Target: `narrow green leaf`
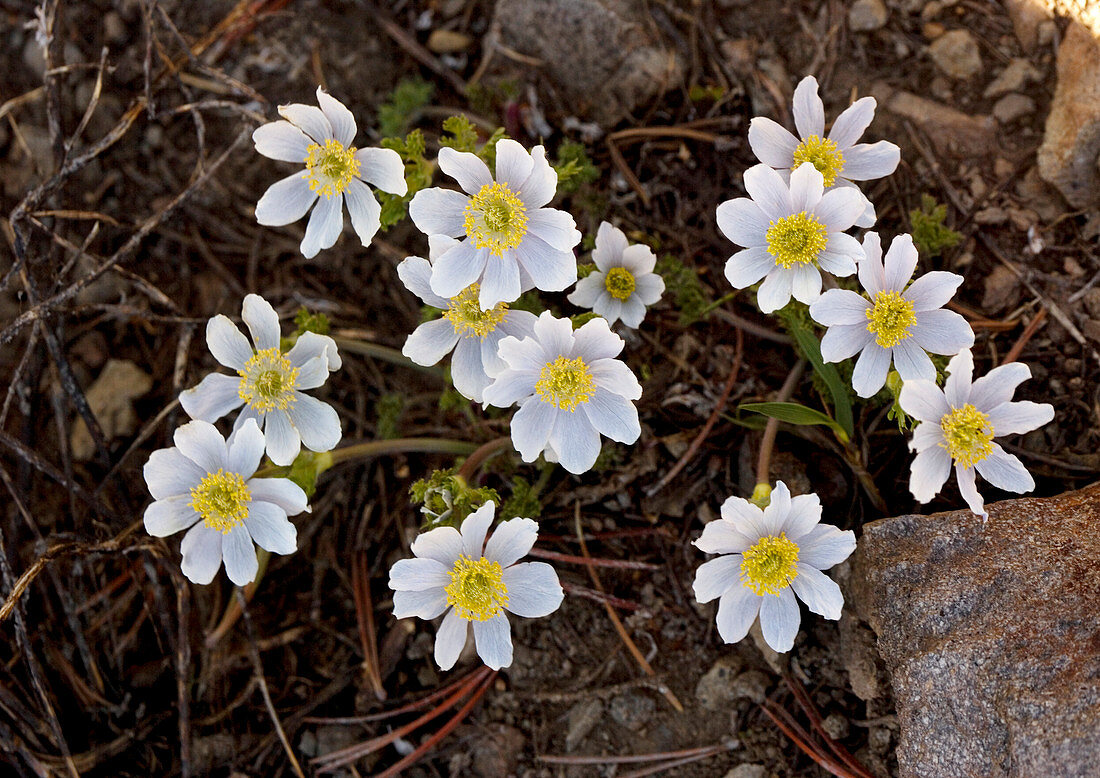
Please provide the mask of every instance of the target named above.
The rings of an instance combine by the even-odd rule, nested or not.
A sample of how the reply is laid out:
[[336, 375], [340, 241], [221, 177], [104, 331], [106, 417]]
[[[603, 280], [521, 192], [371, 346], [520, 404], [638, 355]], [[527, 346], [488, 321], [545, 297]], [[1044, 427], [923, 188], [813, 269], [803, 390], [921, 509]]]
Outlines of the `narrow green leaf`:
[[849, 439], [854, 432], [854, 422], [848, 390], [834, 366], [824, 362], [821, 354], [819, 341], [812, 331], [803, 325], [792, 320], [789, 329], [804, 354], [826, 385], [832, 398], [837, 422], [845, 433], [845, 441]]
[[824, 413], [797, 403], [787, 402], [763, 402], [743, 404], [739, 406], [739, 410], [749, 411], [792, 424], [804, 426], [817, 425], [827, 426], [842, 440], [847, 441], [849, 437], [843, 428], [833, 419]]

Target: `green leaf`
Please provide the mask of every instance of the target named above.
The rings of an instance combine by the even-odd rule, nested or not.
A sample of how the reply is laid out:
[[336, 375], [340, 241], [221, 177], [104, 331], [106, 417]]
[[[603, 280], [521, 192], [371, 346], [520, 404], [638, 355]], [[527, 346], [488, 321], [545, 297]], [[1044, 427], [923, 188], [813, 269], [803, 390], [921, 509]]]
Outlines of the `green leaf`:
[[756, 413], [785, 422], [802, 426], [822, 425], [830, 427], [841, 440], [847, 441], [849, 437], [843, 428], [834, 420], [823, 412], [793, 402], [763, 402], [743, 404], [737, 409]]
[[818, 339], [810, 329], [792, 317], [788, 322], [791, 334], [815, 371], [825, 383], [832, 398], [837, 422], [845, 434], [844, 441], [849, 440], [854, 432], [854, 422], [848, 389], [840, 377], [835, 367], [823, 360]]

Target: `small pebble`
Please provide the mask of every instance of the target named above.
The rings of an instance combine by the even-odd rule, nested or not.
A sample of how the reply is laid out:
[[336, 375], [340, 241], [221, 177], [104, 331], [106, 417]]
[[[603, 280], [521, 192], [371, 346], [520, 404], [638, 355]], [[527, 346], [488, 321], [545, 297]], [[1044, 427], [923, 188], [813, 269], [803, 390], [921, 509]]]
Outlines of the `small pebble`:
[[857, 0], [849, 10], [848, 19], [850, 29], [854, 32], [872, 31], [882, 28], [886, 23], [888, 16], [888, 11], [882, 0]]
[[1007, 124], [1024, 117], [1034, 114], [1036, 110], [1036, 104], [1030, 97], [1016, 93], [1010, 93], [1005, 95], [997, 101], [992, 110], [994, 116], [1001, 124]]
[[946, 75], [960, 81], [968, 80], [982, 72], [982, 62], [977, 42], [967, 30], [958, 29], [945, 32], [934, 40], [929, 47], [929, 53], [936, 66]]

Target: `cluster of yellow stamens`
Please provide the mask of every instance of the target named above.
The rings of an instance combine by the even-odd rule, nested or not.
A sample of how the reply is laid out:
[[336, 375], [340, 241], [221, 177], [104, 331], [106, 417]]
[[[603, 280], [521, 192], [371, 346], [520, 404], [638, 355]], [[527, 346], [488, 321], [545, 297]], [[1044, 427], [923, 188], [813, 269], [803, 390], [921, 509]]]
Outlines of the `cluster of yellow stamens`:
[[876, 336], [876, 343], [883, 348], [892, 347], [911, 336], [911, 329], [916, 322], [913, 303], [905, 299], [897, 291], [881, 291], [875, 294], [872, 307], [866, 310], [867, 330]]
[[355, 156], [356, 148], [352, 146], [346, 147], [334, 139], [328, 139], [323, 147], [317, 143], [309, 144], [304, 162], [307, 168], [304, 177], [308, 178], [310, 190], [322, 196], [330, 197], [343, 192], [354, 178], [358, 177], [360, 172], [360, 162]]
[[822, 138], [817, 135], [812, 135], [800, 143], [794, 152], [792, 170], [797, 169], [802, 163], [810, 163], [822, 174], [825, 188], [831, 187], [844, 167], [844, 158], [835, 142], [827, 138]]
[[803, 211], [771, 222], [766, 234], [767, 250], [774, 258], [778, 266], [788, 269], [796, 265], [812, 264], [827, 245], [827, 228], [814, 216]]
[[623, 267], [615, 267], [608, 271], [605, 280], [605, 287], [609, 294], [616, 299], [622, 301], [629, 299], [634, 292], [636, 287], [636, 283], [635, 278], [631, 272]]
[[465, 208], [465, 231], [477, 248], [489, 248], [492, 255], [501, 256], [504, 251], [516, 248], [522, 241], [527, 229], [526, 207], [517, 195], [505, 183], [485, 184], [476, 195], [471, 196]]
[[741, 567], [741, 581], [758, 595], [778, 593], [789, 586], [791, 581], [798, 575], [797, 568], [799, 546], [787, 538], [783, 532], [778, 536], [768, 536], [760, 538], [758, 542], [744, 552]]
[[224, 534], [243, 522], [248, 515], [251, 498], [250, 490], [240, 474], [219, 469], [216, 473], [209, 473], [190, 491], [191, 499], [191, 508], [202, 517], [206, 527], [218, 530]]
[[508, 602], [507, 589], [501, 578], [503, 571], [499, 562], [491, 562], [483, 557], [473, 561], [467, 555], [461, 555], [456, 561], [453, 568], [449, 573], [452, 582], [444, 588], [448, 604], [453, 606], [458, 615], [465, 619], [475, 621], [485, 621], [498, 614]]
[[288, 358], [280, 352], [278, 347], [257, 351], [238, 373], [241, 377], [238, 394], [251, 408], [263, 412], [274, 410], [285, 410], [296, 400], [295, 389], [299, 369], [292, 367]]
[[460, 335], [482, 338], [494, 331], [507, 314], [508, 304], [501, 302], [487, 310], [482, 310], [479, 300], [480, 284], [474, 283], [450, 300], [450, 305], [442, 316], [450, 321]]
[[992, 454], [994, 431], [989, 421], [988, 415], [978, 410], [974, 405], [968, 403], [959, 408], [954, 408], [942, 417], [940, 424], [944, 439], [940, 445], [946, 449], [956, 463], [968, 468]]
[[580, 357], [569, 359], [560, 355], [552, 362], [547, 363], [541, 371], [539, 380], [535, 383], [535, 390], [544, 402], [551, 402], [560, 409], [574, 411], [577, 405], [588, 402], [595, 391], [595, 382], [588, 367]]

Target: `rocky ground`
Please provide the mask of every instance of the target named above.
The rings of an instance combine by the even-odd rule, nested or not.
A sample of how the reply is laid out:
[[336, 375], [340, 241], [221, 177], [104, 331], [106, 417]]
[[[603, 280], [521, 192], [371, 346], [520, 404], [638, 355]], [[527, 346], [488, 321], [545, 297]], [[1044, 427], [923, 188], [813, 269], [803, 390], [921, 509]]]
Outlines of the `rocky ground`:
[[[414, 721], [401, 707], [470, 676], [476, 657], [443, 674], [431, 663], [432, 628], [392, 620], [385, 579], [417, 528], [407, 486], [449, 458], [410, 454], [339, 466], [323, 478], [294, 556], [276, 558], [240, 619], [228, 583], [193, 588], [179, 575], [177, 542], [150, 541], [137, 523], [147, 501], [140, 466], [182, 420], [173, 398], [212, 367], [201, 335], [207, 316], [238, 313], [243, 294], [258, 291], [290, 318], [301, 304], [329, 314], [337, 331], [398, 348], [420, 315], [393, 268], [424, 241], [406, 222], [362, 250], [348, 231], [334, 249], [307, 261], [298, 252], [303, 224], [271, 230], [254, 223], [254, 201], [280, 172], [253, 152], [247, 134], [282, 102], [310, 102], [318, 82], [347, 103], [372, 143], [400, 80], [416, 75], [432, 86], [431, 104], [396, 118], [400, 132], [418, 126], [435, 146], [441, 118], [462, 111], [486, 132], [500, 125], [523, 144], [581, 142], [599, 175], [559, 199], [587, 235], [605, 218], [681, 263], [697, 297], [668, 295], [627, 344], [628, 362], [645, 378], [640, 443], [611, 449], [612, 466], [579, 479], [554, 470], [543, 492], [541, 549], [608, 560], [595, 581], [576, 561], [556, 562], [570, 595], [552, 618], [518, 625], [515, 662], [436, 743], [451, 710], [369, 755], [337, 759], [336, 774], [378, 774], [424, 742], [429, 750], [406, 775], [824, 776], [1093, 775], [1100, 724], [1096, 685], [1096, 491], [1083, 488], [1100, 472], [1097, 379], [1100, 372], [1100, 212], [1100, 19], [1089, 0], [807, 0], [767, 4], [738, 0], [326, 0], [47, 2], [58, 13], [48, 65], [29, 22], [33, 4], [0, 0], [0, 194], [6, 279], [0, 298], [0, 367], [9, 385], [0, 410], [0, 478], [6, 487], [0, 538], [4, 594], [28, 570], [18, 607], [0, 610], [0, 759], [22, 775], [291, 775], [319, 771], [337, 753]], [[721, 268], [733, 248], [714, 228], [715, 204], [742, 194], [749, 118], [764, 114], [789, 125], [792, 87], [808, 73], [817, 75], [830, 118], [857, 96], [875, 95], [879, 113], [867, 135], [902, 146], [899, 171], [869, 188], [884, 235], [908, 232], [925, 195], [940, 205], [961, 241], [921, 265], [965, 275], [957, 304], [976, 330], [980, 371], [1013, 356], [1033, 369], [1017, 397], [1055, 404], [1056, 422], [1007, 443], [1037, 476], [1036, 498], [995, 506], [985, 527], [967, 512], [918, 516], [962, 505], [952, 484], [929, 506], [916, 506], [907, 489], [909, 455], [882, 403], [861, 406], [856, 439], [883, 504], [876, 505], [830, 439], [811, 428], [782, 427], [770, 476], [822, 496], [826, 519], [861, 536], [857, 557], [834, 572], [852, 605], [838, 625], [807, 614], [794, 651], [780, 658], [755, 638], [725, 647], [689, 587], [701, 557], [689, 544], [729, 494], [749, 494], [761, 435], [734, 410], [739, 403], [773, 398], [796, 358], [786, 339], [743, 293], [697, 319], [684, 315], [730, 293]], [[485, 442], [505, 430], [504, 418], [442, 401], [436, 376], [349, 354], [327, 397], [342, 411], [346, 440], [433, 436]], [[534, 482], [539, 472], [497, 458], [480, 479], [506, 493], [516, 473]], [[609, 604], [652, 671], [643, 671], [609, 616]], [[744, 355], [728, 398], [723, 399], [740, 336]], [[717, 406], [724, 407], [698, 449], [690, 449]], [[807, 378], [794, 397], [813, 405], [817, 391]], [[669, 483], [658, 483], [686, 455], [685, 466]]]

